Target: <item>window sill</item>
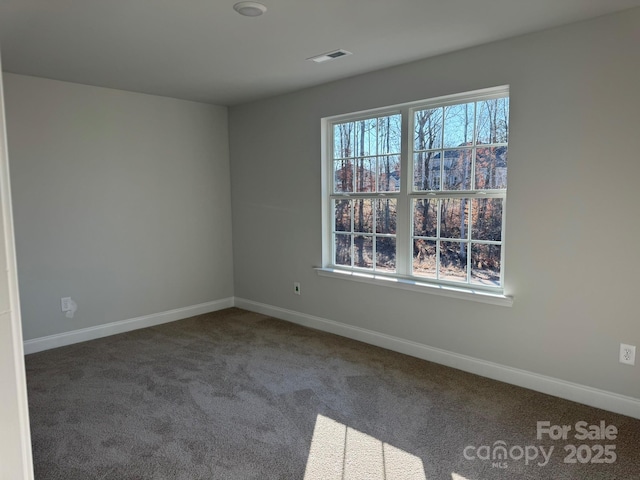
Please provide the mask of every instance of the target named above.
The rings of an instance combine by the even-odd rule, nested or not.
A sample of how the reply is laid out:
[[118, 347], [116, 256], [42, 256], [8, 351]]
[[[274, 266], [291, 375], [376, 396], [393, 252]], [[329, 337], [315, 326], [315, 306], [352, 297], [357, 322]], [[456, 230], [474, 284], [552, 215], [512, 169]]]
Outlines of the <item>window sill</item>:
[[467, 288], [444, 285], [437, 285], [406, 279], [362, 272], [358, 272], [329, 268], [320, 267], [315, 269], [318, 275], [320, 276], [350, 280], [358, 282], [407, 290], [473, 301], [490, 304], [511, 307], [513, 303], [513, 297], [507, 296], [501, 294]]

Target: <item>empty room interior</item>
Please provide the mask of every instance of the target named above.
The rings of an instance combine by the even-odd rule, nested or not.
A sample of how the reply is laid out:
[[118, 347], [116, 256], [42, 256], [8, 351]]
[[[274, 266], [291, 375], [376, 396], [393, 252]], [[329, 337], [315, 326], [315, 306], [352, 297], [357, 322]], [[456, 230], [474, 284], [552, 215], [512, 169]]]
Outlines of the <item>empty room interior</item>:
[[640, 178], [640, 0], [547, 0], [367, 1], [160, 2], [5, 0], [0, 6], [1, 96], [0, 188], [4, 253], [0, 286], [2, 410], [0, 417], [0, 479], [368, 479], [640, 479], [640, 359], [640, 316], [635, 300], [640, 284], [638, 185]]

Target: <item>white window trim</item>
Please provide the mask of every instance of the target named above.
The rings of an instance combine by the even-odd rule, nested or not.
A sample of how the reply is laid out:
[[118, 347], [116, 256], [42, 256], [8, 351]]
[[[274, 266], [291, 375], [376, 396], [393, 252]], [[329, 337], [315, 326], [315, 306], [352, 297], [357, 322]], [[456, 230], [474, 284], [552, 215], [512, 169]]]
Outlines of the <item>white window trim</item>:
[[449, 285], [421, 282], [417, 280], [390, 275], [363, 271], [358, 271], [328, 267], [317, 267], [315, 270], [319, 276], [353, 281], [375, 285], [443, 296], [447, 297], [474, 301], [482, 303], [511, 307], [513, 304], [513, 297], [498, 293], [470, 288]]
[[[317, 274], [324, 277], [336, 278], [389, 287], [474, 301], [496, 305], [513, 306], [513, 297], [504, 294], [504, 255], [502, 255], [501, 276], [501, 287], [497, 288], [451, 282], [431, 281], [427, 278], [409, 277], [364, 269], [341, 267], [333, 264], [333, 252], [332, 231], [333, 213], [331, 207], [333, 168], [331, 157], [332, 145], [328, 131], [336, 123], [398, 113], [402, 112], [402, 142], [406, 149], [412, 142], [409, 130], [411, 123], [409, 117], [415, 109], [430, 108], [434, 106], [444, 106], [463, 103], [467, 100], [480, 101], [500, 97], [510, 93], [508, 85], [491, 88], [398, 105], [334, 116], [321, 119], [321, 147], [322, 163], [321, 176], [322, 216], [322, 266], [316, 268]], [[403, 167], [401, 182], [401, 194], [390, 193], [388, 197], [395, 197], [409, 203], [414, 197], [428, 195], [428, 193], [412, 191], [412, 167], [407, 155], [404, 151], [401, 160]], [[408, 246], [398, 242], [396, 260], [397, 264], [406, 263], [406, 250]], [[409, 231], [409, 218], [399, 214], [397, 230]], [[471, 198], [481, 198], [490, 192], [468, 191], [465, 196]], [[503, 227], [502, 236], [502, 249], [505, 243]], [[405, 204], [404, 211], [409, 212], [410, 208]], [[346, 197], [357, 198], [357, 194]], [[505, 210], [502, 217], [506, 217]]]

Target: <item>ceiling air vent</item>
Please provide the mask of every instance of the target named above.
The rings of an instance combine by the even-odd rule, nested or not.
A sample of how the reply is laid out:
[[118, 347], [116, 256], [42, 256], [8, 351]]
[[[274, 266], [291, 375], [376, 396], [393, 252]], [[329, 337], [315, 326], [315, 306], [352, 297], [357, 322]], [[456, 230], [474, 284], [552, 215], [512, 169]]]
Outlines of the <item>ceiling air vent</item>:
[[340, 49], [326, 53], [306, 59], [317, 63], [321, 63], [325, 62], [346, 56], [353, 54], [345, 50]]

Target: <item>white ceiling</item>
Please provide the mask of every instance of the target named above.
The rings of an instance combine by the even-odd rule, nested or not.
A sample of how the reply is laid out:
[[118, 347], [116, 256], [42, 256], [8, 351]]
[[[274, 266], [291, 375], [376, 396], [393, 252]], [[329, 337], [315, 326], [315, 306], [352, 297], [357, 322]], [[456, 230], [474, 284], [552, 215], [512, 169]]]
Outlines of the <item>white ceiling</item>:
[[[639, 0], [263, 0], [269, 11], [260, 18], [241, 17], [231, 8], [237, 0], [0, 0], [0, 41], [4, 71], [224, 105], [233, 105], [467, 47], [590, 18], [640, 5]], [[351, 51], [353, 55], [322, 64], [316, 64], [304, 59], [339, 48]]]

